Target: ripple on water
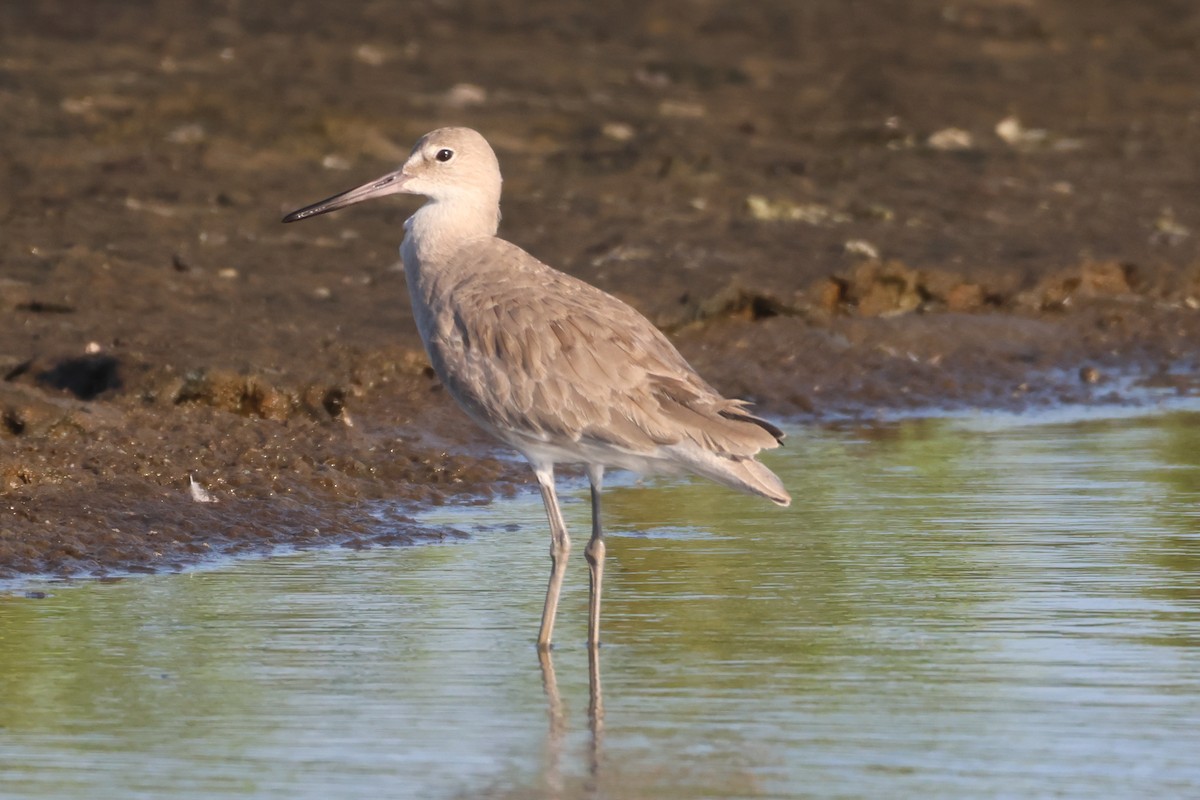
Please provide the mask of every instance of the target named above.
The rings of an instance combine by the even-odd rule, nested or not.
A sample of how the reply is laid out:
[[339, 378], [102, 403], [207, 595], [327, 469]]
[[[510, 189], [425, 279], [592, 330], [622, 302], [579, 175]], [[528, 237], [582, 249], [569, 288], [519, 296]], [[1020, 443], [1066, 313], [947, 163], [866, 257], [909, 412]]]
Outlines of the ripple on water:
[[[313, 552], [117, 582], [24, 587], [45, 597], [0, 596], [0, 786], [14, 797], [584, 796], [727, 797], [835, 794], [896, 797], [1185, 795], [1199, 792], [1200, 671], [1200, 415], [1178, 413], [1117, 419], [1029, 419], [1008, 415], [793, 431], [787, 448], [769, 455], [796, 498], [787, 511], [698, 482], [614, 480], [604, 506], [610, 537], [599, 698], [591, 696], [585, 639], [587, 575], [579, 556], [568, 573], [551, 669], [539, 663], [533, 645], [548, 568], [544, 512], [535, 493], [485, 506], [431, 511], [427, 521], [472, 532], [469, 538], [414, 548]], [[577, 541], [586, 538], [590, 518], [581, 484], [564, 505]]]

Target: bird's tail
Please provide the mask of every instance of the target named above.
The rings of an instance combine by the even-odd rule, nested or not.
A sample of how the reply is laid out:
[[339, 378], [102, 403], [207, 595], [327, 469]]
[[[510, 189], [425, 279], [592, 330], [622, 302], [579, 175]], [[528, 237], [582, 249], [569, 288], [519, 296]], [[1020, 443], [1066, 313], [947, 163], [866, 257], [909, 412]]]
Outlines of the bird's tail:
[[722, 456], [702, 450], [689, 448], [689, 452], [680, 452], [681, 459], [690, 471], [733, 489], [762, 496], [781, 506], [790, 506], [791, 499], [782, 482], [771, 470], [751, 456]]
[[781, 506], [790, 506], [791, 498], [779, 477], [763, 464], [752, 458], [741, 458], [727, 461], [726, 469], [719, 475], [715, 474], [706, 475], [714, 480], [730, 487], [762, 496]]

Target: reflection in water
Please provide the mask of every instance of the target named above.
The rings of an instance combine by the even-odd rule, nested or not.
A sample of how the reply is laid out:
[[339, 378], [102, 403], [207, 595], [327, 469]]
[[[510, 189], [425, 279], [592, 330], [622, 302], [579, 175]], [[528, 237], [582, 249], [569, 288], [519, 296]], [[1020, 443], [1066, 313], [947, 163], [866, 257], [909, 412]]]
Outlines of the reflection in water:
[[564, 786], [561, 771], [561, 760], [567, 726], [564, 709], [558, 687], [550, 650], [539, 648], [538, 654], [542, 671], [544, 689], [548, 705], [548, 716], [546, 784], [551, 796], [561, 796]]
[[[610, 522], [604, 648], [587, 649], [587, 572], [580, 557], [566, 576], [555, 651], [535, 663], [533, 638], [544, 592], [545, 517], [534, 494], [488, 508], [444, 509], [430, 519], [473, 531], [469, 540], [414, 548], [320, 552], [119, 582], [46, 587], [45, 600], [0, 593], [0, 795], [6, 798], [182, 797], [663, 798], [780, 797], [801, 794], [889, 797], [1200, 795], [1200, 670], [1200, 415], [1035, 425], [1008, 416], [797, 432], [774, 461], [797, 500], [788, 512], [700, 483], [664, 483], [650, 491], [617, 482], [605, 500]], [[588, 529], [586, 490], [563, 498], [568, 525]]]
[[[549, 650], [539, 649], [538, 654], [543, 676], [543, 686], [548, 704], [547, 759], [545, 782], [551, 797], [563, 797], [564, 785], [560, 766], [567, 729], [567, 721], [563, 703], [559, 693], [552, 655]], [[598, 791], [601, 777], [603, 754], [603, 704], [600, 671], [600, 648], [588, 647], [589, 688], [588, 723], [589, 741], [588, 746], [590, 783], [585, 786], [590, 791]]]
[[602, 693], [600, 667], [600, 647], [590, 647], [588, 651], [589, 671], [589, 708], [588, 712], [589, 728], [591, 735], [591, 773], [594, 779], [598, 784], [603, 756], [603, 739], [604, 711]]

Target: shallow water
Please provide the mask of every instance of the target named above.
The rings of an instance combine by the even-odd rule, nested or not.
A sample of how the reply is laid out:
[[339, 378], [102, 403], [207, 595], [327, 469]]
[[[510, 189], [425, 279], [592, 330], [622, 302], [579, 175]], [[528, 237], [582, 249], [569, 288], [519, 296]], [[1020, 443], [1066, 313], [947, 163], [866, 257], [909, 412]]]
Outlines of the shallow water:
[[1005, 415], [796, 432], [773, 460], [797, 500], [787, 511], [701, 483], [663, 483], [650, 489], [619, 481], [605, 494], [610, 537], [601, 660], [592, 685], [585, 646], [587, 579], [581, 552], [589, 515], [583, 486], [564, 494], [577, 542], [559, 616], [553, 663], [541, 664], [533, 646], [549, 561], [544, 521], [537, 496], [429, 515], [474, 534], [456, 543], [362, 552], [323, 551], [117, 582], [25, 587], [0, 599], [0, 795], [6, 798], [189, 797], [780, 797], [804, 795], [916, 797], [1200, 795], [1200, 414], [1164, 416], [1049, 423]]

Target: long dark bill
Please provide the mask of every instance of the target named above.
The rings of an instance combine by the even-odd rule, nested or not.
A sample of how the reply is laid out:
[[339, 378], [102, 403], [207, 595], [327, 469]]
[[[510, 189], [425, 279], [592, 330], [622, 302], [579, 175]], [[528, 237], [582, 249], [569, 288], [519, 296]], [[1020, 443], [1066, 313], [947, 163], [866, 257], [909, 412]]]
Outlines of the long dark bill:
[[407, 176], [398, 170], [377, 179], [290, 213], [282, 219], [282, 223], [291, 223], [340, 209], [372, 198], [405, 192], [404, 184]]

